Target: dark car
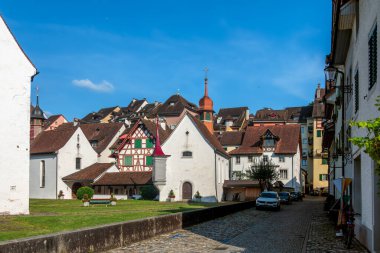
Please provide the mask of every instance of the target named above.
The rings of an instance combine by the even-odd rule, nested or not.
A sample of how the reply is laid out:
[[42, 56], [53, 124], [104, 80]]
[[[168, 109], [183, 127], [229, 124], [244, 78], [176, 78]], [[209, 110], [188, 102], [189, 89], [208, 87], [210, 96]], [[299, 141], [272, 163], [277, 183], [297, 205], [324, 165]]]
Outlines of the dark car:
[[280, 202], [282, 203], [289, 204], [291, 203], [291, 196], [289, 192], [279, 192], [278, 194], [280, 198]]
[[302, 193], [300, 192], [292, 191], [291, 193], [290, 191], [291, 200], [298, 201], [302, 201]]

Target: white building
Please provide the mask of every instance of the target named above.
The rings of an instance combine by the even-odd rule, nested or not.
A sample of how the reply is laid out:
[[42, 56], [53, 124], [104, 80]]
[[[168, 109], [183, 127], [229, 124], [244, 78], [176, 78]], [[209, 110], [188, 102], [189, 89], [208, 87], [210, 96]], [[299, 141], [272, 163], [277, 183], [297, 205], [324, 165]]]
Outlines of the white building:
[[79, 126], [75, 126], [71, 123], [65, 123], [56, 129], [49, 131], [45, 131], [38, 135], [36, 139], [32, 142], [30, 160], [30, 198], [53, 199], [57, 199], [61, 190], [65, 197], [70, 199], [80, 186], [65, 183], [62, 178], [77, 171], [85, 168], [97, 162], [97, 154]]
[[296, 124], [289, 125], [259, 126], [251, 126], [247, 127], [243, 140], [242, 145], [238, 148], [230, 152], [232, 173], [233, 177], [241, 172], [244, 173], [251, 168], [254, 163], [260, 161], [258, 160], [270, 161], [277, 166], [277, 171], [279, 175], [279, 180], [283, 183], [285, 187], [290, 187], [298, 191], [302, 191], [301, 172], [301, 140], [300, 125]]
[[30, 87], [33, 77], [37, 74], [37, 70], [23, 51], [13, 36], [2, 17], [0, 15], [0, 80], [2, 91], [0, 106], [0, 112], [6, 120], [1, 126], [2, 141], [0, 143], [0, 148], [2, 156], [0, 160], [1, 175], [0, 180], [0, 214], [29, 214], [29, 156], [30, 104]]
[[[380, 199], [378, 182], [379, 178], [375, 171], [375, 162], [361, 149], [353, 145], [347, 140], [351, 137], [367, 135], [364, 131], [349, 127], [349, 121], [364, 121], [379, 117], [380, 113], [375, 106], [376, 99], [380, 94], [379, 76], [380, 66], [378, 62], [379, 54], [378, 27], [380, 12], [380, 0], [363, 0], [359, 1], [341, 1], [333, 2], [332, 46], [330, 55], [328, 59], [332, 65], [344, 73], [338, 75], [335, 85], [339, 87], [334, 89], [328, 81], [326, 85], [326, 99], [327, 103], [326, 114], [327, 121], [325, 127], [324, 146], [330, 150], [330, 180], [341, 177], [352, 178], [352, 194], [354, 211], [361, 214], [355, 217], [356, 237], [372, 252], [380, 252]], [[330, 181], [330, 191], [337, 198], [341, 197], [339, 192], [333, 188]], [[341, 138], [343, 130], [344, 139]]]
[[202, 201], [208, 202], [219, 201], [223, 200], [223, 186], [224, 180], [229, 180], [229, 157], [214, 135], [212, 135], [204, 124], [190, 114], [186, 113], [171, 134], [162, 145], [162, 149], [167, 156], [155, 156], [153, 171], [153, 181], [159, 190], [160, 194], [160, 201], [166, 201], [171, 190], [173, 190], [175, 196], [174, 201], [192, 200], [197, 191], [203, 197]]

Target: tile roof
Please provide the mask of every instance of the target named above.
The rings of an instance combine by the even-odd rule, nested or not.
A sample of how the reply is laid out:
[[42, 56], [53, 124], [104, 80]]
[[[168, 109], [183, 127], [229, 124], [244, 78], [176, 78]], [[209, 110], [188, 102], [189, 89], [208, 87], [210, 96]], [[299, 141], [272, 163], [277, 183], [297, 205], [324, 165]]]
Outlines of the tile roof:
[[319, 88], [320, 93], [318, 98], [317, 93], [318, 89], [317, 89], [314, 102], [313, 104], [313, 108], [312, 117], [315, 118], [321, 118], [325, 117], [325, 107], [323, 102], [323, 98], [325, 94], [325, 89]]
[[297, 153], [297, 149], [300, 142], [300, 124], [291, 124], [289, 125], [261, 126], [251, 126], [247, 127], [243, 140], [241, 147], [238, 148], [229, 152], [230, 155], [249, 154], [259, 154], [263, 153], [261, 137], [269, 130], [269, 131], [280, 139], [277, 141], [274, 153], [279, 154], [293, 154]]
[[46, 153], [52, 153], [57, 151], [63, 147], [72, 136], [79, 126], [75, 126], [71, 123], [64, 123], [57, 128], [53, 130], [49, 131], [44, 131], [37, 136], [31, 143], [30, 154]]
[[114, 106], [114, 107], [103, 108], [101, 109], [97, 112], [93, 112], [88, 114], [83, 118], [81, 120], [82, 122], [87, 123], [97, 123], [105, 117], [114, 111], [118, 106]]
[[90, 124], [82, 124], [80, 127], [88, 140], [91, 143], [96, 141], [97, 143], [96, 147], [94, 147], [94, 150], [99, 154], [106, 149], [106, 148], [110, 143], [115, 136], [122, 127], [124, 123], [92, 123]]
[[141, 185], [152, 184], [152, 172], [108, 172], [110, 173], [105, 173], [100, 179], [96, 181], [93, 185]]
[[274, 110], [270, 108], [265, 108], [257, 111], [254, 119], [252, 120], [255, 121], [286, 121], [288, 117], [288, 111], [286, 110]]
[[146, 99], [145, 98], [141, 100], [139, 100], [133, 99], [126, 108], [121, 108], [124, 110], [126, 110], [132, 112], [137, 112], [137, 111], [141, 106], [145, 101], [146, 103]]
[[245, 115], [248, 109], [248, 107], [238, 107], [234, 108], [221, 108], [218, 113], [214, 120], [214, 130], [225, 130], [225, 126], [224, 125], [226, 120], [232, 120], [233, 122], [232, 128], [233, 127], [235, 127], [240, 128], [243, 124], [244, 120], [245, 122], [246, 115]]
[[163, 116], [179, 116], [186, 109], [187, 109], [191, 111], [196, 112], [198, 109], [196, 105], [188, 101], [184, 98], [178, 94], [176, 94], [167, 99], [164, 104], [162, 104], [158, 110], [158, 115]]
[[219, 137], [220, 142], [222, 146], [240, 146], [242, 142], [244, 134], [244, 132], [240, 131], [230, 131], [226, 132], [223, 132]]
[[57, 114], [59, 115], [53, 115], [48, 118], [44, 123], [44, 129], [47, 129], [52, 124], [60, 117], [63, 116], [61, 117], [65, 117], [61, 114]]
[[106, 171], [112, 166], [115, 164], [111, 163], [95, 163], [83, 169], [69, 175], [62, 178], [63, 181], [93, 181], [101, 175]]
[[223, 186], [224, 188], [241, 187], [260, 187], [259, 181], [257, 180], [225, 180]]
[[308, 118], [311, 118], [312, 116], [313, 106], [303, 106], [299, 107], [288, 107], [284, 109], [288, 111], [288, 116], [287, 121], [289, 122], [306, 123]]

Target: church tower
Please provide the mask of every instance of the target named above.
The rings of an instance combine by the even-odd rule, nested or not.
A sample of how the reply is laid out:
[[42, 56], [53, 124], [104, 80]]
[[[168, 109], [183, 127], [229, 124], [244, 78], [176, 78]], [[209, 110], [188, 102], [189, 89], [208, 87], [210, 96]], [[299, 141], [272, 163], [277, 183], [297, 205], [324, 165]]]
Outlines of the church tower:
[[37, 87], [37, 92], [36, 105], [33, 109], [33, 107], [30, 108], [32, 109], [30, 119], [30, 140], [34, 140], [37, 135], [43, 131], [43, 127], [45, 119], [44, 114], [42, 110], [39, 105], [39, 100], [38, 89]]
[[210, 132], [212, 134], [214, 133], [213, 124], [213, 103], [212, 99], [208, 96], [208, 82], [207, 73], [208, 69], [207, 68], [205, 69], [206, 75], [204, 81], [205, 88], [204, 89], [204, 95], [199, 101], [199, 111], [200, 119]]

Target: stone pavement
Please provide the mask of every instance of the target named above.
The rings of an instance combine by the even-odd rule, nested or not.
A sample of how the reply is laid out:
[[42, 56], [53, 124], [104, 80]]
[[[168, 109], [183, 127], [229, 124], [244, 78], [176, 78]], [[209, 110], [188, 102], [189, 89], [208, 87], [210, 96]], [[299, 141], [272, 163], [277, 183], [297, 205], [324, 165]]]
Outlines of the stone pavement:
[[137, 252], [232, 252], [349, 252], [366, 252], [364, 248], [358, 243], [354, 243], [354, 249], [349, 251], [344, 250], [342, 242], [336, 239], [333, 227], [323, 211], [323, 198], [313, 197], [308, 197], [302, 202], [295, 202], [291, 205], [287, 206], [283, 206], [281, 211], [258, 211], [254, 209], [250, 209], [217, 219], [184, 229], [175, 231], [171, 233], [158, 236], [154, 238], [109, 251], [110, 253]]

